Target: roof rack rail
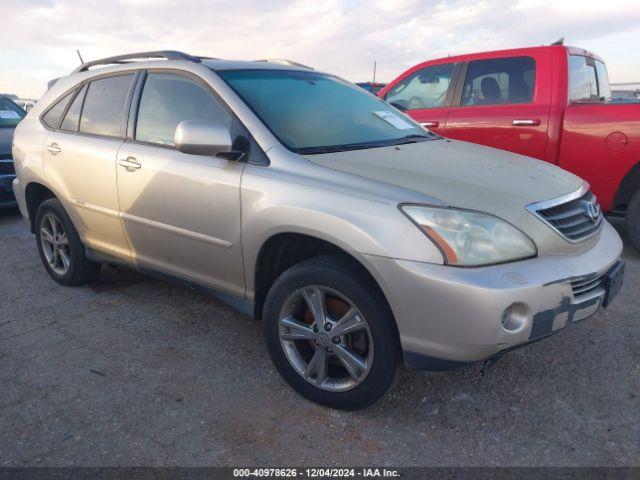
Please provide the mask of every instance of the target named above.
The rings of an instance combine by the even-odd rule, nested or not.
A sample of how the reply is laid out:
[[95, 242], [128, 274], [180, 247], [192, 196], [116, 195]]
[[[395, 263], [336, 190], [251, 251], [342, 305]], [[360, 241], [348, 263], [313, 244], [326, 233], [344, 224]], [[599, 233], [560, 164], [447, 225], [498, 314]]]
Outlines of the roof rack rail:
[[88, 62], [82, 64], [73, 71], [73, 73], [77, 73], [89, 70], [89, 68], [100, 65], [122, 64], [129, 63], [134, 60], [153, 59], [178, 60], [183, 60], [201, 64], [200, 58], [178, 51], [164, 50], [166, 51], [154, 51], [128, 54], [104, 58]]
[[257, 62], [273, 63], [291, 66], [304, 68], [307, 69], [314, 70], [314, 68], [297, 62], [285, 59], [261, 59], [259, 60], [254, 60]]

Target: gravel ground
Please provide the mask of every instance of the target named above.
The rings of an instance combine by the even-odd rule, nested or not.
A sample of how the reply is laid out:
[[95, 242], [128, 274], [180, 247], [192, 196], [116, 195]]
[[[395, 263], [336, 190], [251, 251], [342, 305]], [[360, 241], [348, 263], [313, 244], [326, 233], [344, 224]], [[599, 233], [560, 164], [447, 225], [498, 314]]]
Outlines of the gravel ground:
[[483, 378], [475, 366], [440, 374], [407, 372], [396, 389], [371, 408], [354, 413], [332, 411], [303, 400], [282, 381], [271, 364], [262, 341], [260, 325], [206, 295], [124, 270], [104, 268], [100, 283], [89, 287], [65, 288], [51, 281], [40, 263], [33, 238], [16, 211], [0, 212], [0, 439], [0, 465], [81, 465], [88, 466], [169, 465], [474, 465], [640, 465], [640, 255], [627, 245], [624, 252], [628, 262], [626, 283], [616, 302], [607, 310], [551, 338], [506, 355]]

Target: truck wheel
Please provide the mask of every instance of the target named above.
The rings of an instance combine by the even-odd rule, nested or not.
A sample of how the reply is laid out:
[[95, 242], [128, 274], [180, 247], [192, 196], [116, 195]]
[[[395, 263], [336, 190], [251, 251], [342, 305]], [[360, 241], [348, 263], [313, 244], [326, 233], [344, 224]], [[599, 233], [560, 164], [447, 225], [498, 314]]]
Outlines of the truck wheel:
[[328, 255], [307, 260], [288, 269], [277, 279], [267, 295], [263, 315], [264, 331], [267, 348], [278, 371], [298, 393], [317, 403], [339, 409], [352, 410], [362, 408], [375, 402], [391, 387], [398, 369], [400, 349], [393, 317], [377, 286], [350, 259], [337, 255]]
[[627, 206], [626, 221], [627, 229], [632, 245], [640, 252], [640, 189], [634, 195]]
[[37, 247], [42, 261], [50, 276], [57, 282], [66, 286], [72, 286], [84, 284], [96, 278], [100, 269], [100, 264], [87, 259], [84, 247], [75, 228], [58, 199], [52, 198], [42, 203], [37, 210], [35, 224]]

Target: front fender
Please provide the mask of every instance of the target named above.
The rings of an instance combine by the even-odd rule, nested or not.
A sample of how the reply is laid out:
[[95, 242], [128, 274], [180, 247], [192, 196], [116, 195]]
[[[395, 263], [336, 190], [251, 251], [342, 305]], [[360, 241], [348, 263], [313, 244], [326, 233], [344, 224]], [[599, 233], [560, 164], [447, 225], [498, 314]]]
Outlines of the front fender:
[[[276, 168], [248, 165], [243, 175], [242, 186], [242, 239], [244, 264], [248, 299], [254, 298], [255, 266], [261, 248], [272, 236], [283, 233], [296, 233], [311, 236], [333, 244], [349, 253], [366, 265], [366, 255], [444, 264], [444, 259], [436, 246], [397, 209], [398, 202], [372, 199], [359, 195], [356, 189], [349, 193], [331, 187], [331, 183], [321, 182], [316, 185], [288, 172]], [[345, 175], [336, 171], [335, 175]]]

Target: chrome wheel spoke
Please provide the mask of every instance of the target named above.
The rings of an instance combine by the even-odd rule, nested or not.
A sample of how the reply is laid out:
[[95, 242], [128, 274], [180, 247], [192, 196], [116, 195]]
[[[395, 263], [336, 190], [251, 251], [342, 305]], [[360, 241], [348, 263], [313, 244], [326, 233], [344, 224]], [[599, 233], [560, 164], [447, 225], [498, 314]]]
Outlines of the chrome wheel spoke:
[[281, 337], [285, 340], [314, 340], [315, 334], [312, 328], [290, 316], [280, 320], [281, 325], [287, 328], [288, 332], [281, 334]]
[[58, 233], [57, 222], [55, 218], [50, 215], [47, 217], [50, 224], [51, 228], [52, 235], [54, 239], [57, 237]]
[[64, 245], [64, 246], [68, 245], [68, 241], [67, 236], [65, 232], [62, 232], [59, 237], [58, 240], [58, 245]]
[[366, 361], [342, 345], [337, 345], [333, 350], [335, 354], [350, 375], [355, 379], [359, 379], [367, 370]]
[[327, 378], [327, 354], [324, 348], [318, 348], [316, 350], [304, 371], [304, 377], [316, 384], [319, 385]]
[[55, 268], [58, 262], [58, 252], [57, 247], [56, 249], [55, 246], [52, 249], [51, 253], [50, 258], [48, 258], [50, 265], [54, 268]]
[[357, 331], [366, 329], [366, 325], [356, 308], [351, 308], [343, 317], [339, 319], [337, 323], [334, 325], [331, 333], [335, 336], [343, 336]]
[[49, 230], [48, 230], [43, 226], [40, 231], [42, 240], [48, 243], [49, 244], [53, 244], [54, 239], [52, 235]]
[[59, 256], [64, 270], [67, 271], [70, 265], [70, 260], [68, 255], [65, 251], [63, 247], [59, 247], [58, 250], [58, 256]]
[[306, 303], [312, 314], [315, 323], [318, 328], [319, 329], [323, 328], [327, 317], [326, 313], [325, 292], [317, 287], [311, 287], [303, 290], [302, 295]]

